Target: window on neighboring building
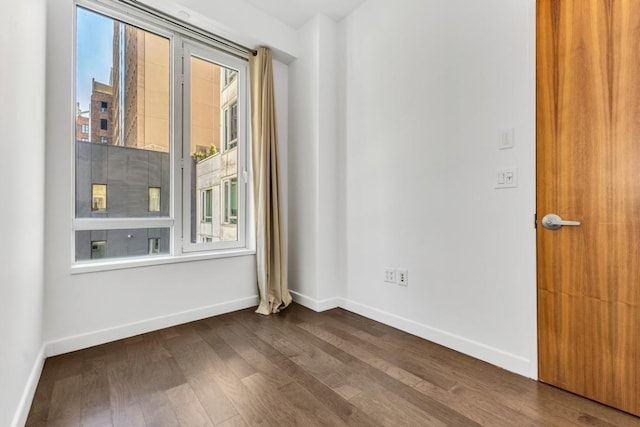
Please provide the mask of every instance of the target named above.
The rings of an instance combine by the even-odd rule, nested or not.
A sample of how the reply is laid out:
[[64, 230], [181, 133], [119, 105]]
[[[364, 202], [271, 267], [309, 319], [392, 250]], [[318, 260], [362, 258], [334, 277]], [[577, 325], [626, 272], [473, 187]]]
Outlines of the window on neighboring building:
[[[248, 94], [247, 61], [215, 49], [184, 35], [184, 29], [146, 15], [141, 11], [115, 0], [84, 0], [76, 8], [76, 88], [93, 87], [94, 94], [77, 91], [74, 105], [90, 105], [104, 113], [88, 131], [99, 129], [99, 135], [91, 139], [104, 145], [75, 142], [74, 213], [73, 225], [76, 261], [89, 260], [91, 241], [105, 241], [111, 258], [142, 256], [157, 250], [177, 256], [188, 252], [247, 248], [246, 232]], [[224, 176], [243, 176], [242, 184], [237, 180], [221, 183]], [[180, 111], [181, 132], [172, 127]], [[146, 70], [132, 79], [130, 70]], [[101, 96], [99, 104], [89, 98], [97, 93]], [[157, 237], [154, 230], [162, 230], [162, 238]], [[136, 49], [142, 42], [146, 49]], [[106, 38], [110, 43], [98, 43]], [[109, 199], [107, 210], [107, 186]]]
[[92, 184], [91, 191], [91, 211], [105, 211], [107, 207], [107, 185], [101, 184]]
[[149, 255], [158, 254], [160, 253], [160, 238], [154, 237], [156, 238], [150, 238], [148, 239]]
[[234, 103], [228, 107], [224, 109], [224, 131], [223, 135], [224, 141], [224, 151], [228, 150], [237, 146], [238, 128], [238, 112], [237, 103]]
[[87, 124], [82, 124], [81, 127], [81, 133], [86, 134], [90, 133], [89, 132], [89, 125]]
[[149, 212], [160, 212], [160, 197], [161, 189], [158, 187], [149, 187], [148, 191], [149, 201]]
[[201, 192], [201, 216], [202, 222], [208, 223], [212, 222], [212, 189], [207, 189]]
[[223, 214], [222, 219], [223, 224], [237, 224], [237, 178], [232, 178], [230, 179], [223, 180], [222, 210]]
[[238, 71], [226, 68], [223, 71], [223, 78], [224, 86], [226, 86], [230, 84], [237, 76], [237, 72]]
[[107, 242], [103, 240], [99, 240], [101, 241], [91, 241], [91, 256], [90, 254], [91, 259], [98, 259], [105, 258], [106, 256], [106, 246]]

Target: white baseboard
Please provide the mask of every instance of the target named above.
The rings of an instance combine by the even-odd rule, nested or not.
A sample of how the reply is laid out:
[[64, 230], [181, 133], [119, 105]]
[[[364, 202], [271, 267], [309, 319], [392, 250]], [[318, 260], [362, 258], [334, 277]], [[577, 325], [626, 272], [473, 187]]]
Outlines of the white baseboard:
[[45, 356], [49, 357], [74, 351], [157, 330], [243, 309], [258, 306], [258, 295], [241, 299], [171, 314], [128, 324], [77, 335], [45, 343]]
[[423, 324], [368, 306], [348, 300], [342, 299], [339, 306], [347, 310], [379, 322], [396, 328], [432, 342], [436, 343], [507, 370], [532, 379], [537, 379], [537, 369], [529, 359], [495, 348], [473, 340], [469, 339]]
[[24, 390], [20, 399], [19, 404], [11, 424], [12, 427], [20, 427], [25, 425], [33, 400], [40, 377], [44, 366], [45, 356], [45, 347], [43, 344], [36, 358]]
[[317, 312], [320, 312], [339, 307], [340, 305], [341, 298], [333, 298], [322, 300], [318, 300], [307, 296], [295, 291], [290, 290], [290, 294], [291, 294], [295, 302], [301, 305]]
[[313, 310], [319, 312], [339, 307], [427, 340], [436, 343], [528, 378], [537, 379], [537, 368], [531, 360], [484, 344], [428, 325], [422, 324], [382, 310], [339, 297], [320, 301], [290, 290], [295, 302]]

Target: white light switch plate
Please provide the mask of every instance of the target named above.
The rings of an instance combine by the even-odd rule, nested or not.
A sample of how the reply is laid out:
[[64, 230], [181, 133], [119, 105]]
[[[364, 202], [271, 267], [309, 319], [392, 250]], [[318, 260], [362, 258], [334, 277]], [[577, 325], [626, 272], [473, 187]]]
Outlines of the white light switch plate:
[[500, 140], [498, 145], [498, 149], [502, 150], [505, 149], [513, 148], [514, 147], [515, 137], [515, 130], [516, 129], [512, 128], [503, 132], [501, 135]]
[[498, 169], [496, 175], [496, 181], [495, 189], [508, 188], [514, 188], [518, 186], [518, 172], [517, 168], [505, 168], [503, 169]]

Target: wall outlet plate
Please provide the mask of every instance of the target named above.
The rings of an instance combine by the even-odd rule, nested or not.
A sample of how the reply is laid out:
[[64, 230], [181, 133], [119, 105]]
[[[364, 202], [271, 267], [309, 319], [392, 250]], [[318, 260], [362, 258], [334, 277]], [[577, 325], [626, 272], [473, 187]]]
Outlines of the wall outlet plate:
[[384, 268], [384, 282], [391, 283], [396, 283], [396, 273], [395, 269], [391, 268]]
[[396, 273], [397, 283], [400, 286], [408, 286], [408, 270], [404, 269], [398, 269]]

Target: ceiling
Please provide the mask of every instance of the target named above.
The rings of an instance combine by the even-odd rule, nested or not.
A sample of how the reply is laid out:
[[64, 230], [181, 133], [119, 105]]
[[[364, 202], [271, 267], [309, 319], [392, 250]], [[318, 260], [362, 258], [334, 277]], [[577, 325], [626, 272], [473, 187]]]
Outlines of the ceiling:
[[298, 29], [311, 18], [317, 14], [322, 13], [335, 20], [338, 21], [349, 14], [349, 13], [367, 0], [244, 0], [254, 7], [272, 16], [293, 28]]

